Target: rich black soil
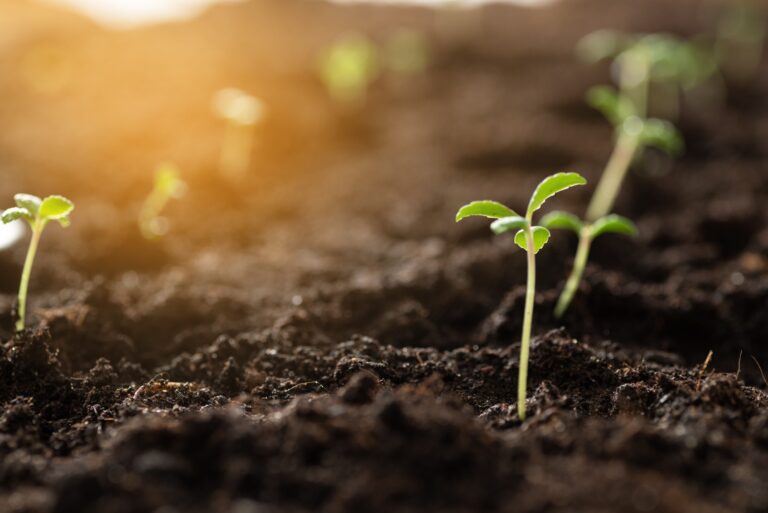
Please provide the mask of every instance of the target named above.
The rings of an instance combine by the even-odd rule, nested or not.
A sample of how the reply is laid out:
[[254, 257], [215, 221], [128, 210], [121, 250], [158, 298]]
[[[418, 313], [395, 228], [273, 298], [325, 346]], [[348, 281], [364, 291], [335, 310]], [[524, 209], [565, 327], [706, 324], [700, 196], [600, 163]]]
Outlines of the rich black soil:
[[[642, 2], [570, 0], [541, 9], [488, 6], [461, 32], [447, 32], [455, 23], [418, 8], [339, 7], [310, 1], [266, 0], [217, 8], [193, 22], [111, 33], [72, 15], [18, 0], [0, 0], [0, 196], [10, 206], [14, 192], [66, 194], [78, 204], [70, 229], [48, 228], [33, 277], [30, 330], [13, 336], [13, 308], [25, 243], [0, 253], [0, 511], [17, 513], [380, 512], [768, 512], [768, 394], [757, 364], [768, 365], [768, 65], [750, 83], [729, 82], [723, 102], [685, 103], [680, 123], [689, 151], [678, 161], [650, 152], [632, 173], [616, 210], [638, 221], [639, 240], [607, 236], [597, 242], [582, 290], [562, 323], [550, 314], [574, 250], [573, 235], [558, 232], [539, 258], [539, 284], [529, 387], [529, 420], [520, 424], [514, 409], [525, 265], [510, 237], [493, 238], [484, 222], [452, 223], [459, 204], [488, 196], [521, 207], [536, 182], [551, 171], [578, 170], [594, 183], [611, 148], [611, 128], [581, 101], [588, 86], [609, 81], [607, 67], [583, 65], [572, 56], [575, 41], [590, 30], [606, 27], [692, 35], [713, 30], [718, 15], [711, 2], [647, 0]], [[385, 75], [374, 84], [364, 108], [346, 111], [329, 100], [315, 74], [317, 51], [353, 27], [380, 41], [403, 26], [424, 30], [431, 47], [430, 68], [415, 77]], [[234, 185], [217, 176], [217, 157], [223, 126], [209, 111], [212, 92], [232, 84], [258, 94], [269, 107], [248, 181]], [[143, 241], [134, 222], [157, 161], [177, 161], [190, 187], [187, 197], [169, 206], [172, 232], [159, 242]], [[55, 61], [58, 75], [39, 83], [29, 64], [40, 53]], [[567, 192], [551, 203], [582, 212], [592, 187]], [[710, 349], [715, 355], [705, 371], [701, 366]]]

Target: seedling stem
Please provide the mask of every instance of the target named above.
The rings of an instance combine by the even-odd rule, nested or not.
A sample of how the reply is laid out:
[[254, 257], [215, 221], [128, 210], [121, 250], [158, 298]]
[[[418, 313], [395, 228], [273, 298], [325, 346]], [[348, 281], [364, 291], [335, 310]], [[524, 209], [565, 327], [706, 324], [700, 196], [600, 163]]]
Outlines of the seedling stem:
[[572, 270], [556, 305], [555, 312], [555, 317], [560, 318], [568, 308], [577, 290], [582, 278], [590, 252], [592, 240], [591, 234], [592, 230], [590, 225], [585, 225], [581, 230], [579, 234], [579, 242]]
[[44, 226], [44, 222], [37, 220], [31, 225], [32, 235], [30, 243], [25, 260], [19, 290], [19, 297], [18, 318], [15, 325], [16, 332], [22, 331], [25, 326], [27, 297], [28, 289], [31, 273], [37, 250]]
[[526, 218], [528, 222], [525, 228], [525, 234], [527, 250], [527, 280], [526, 295], [522, 333], [518, 381], [518, 415], [521, 420], [524, 420], [526, 415], [526, 408], [525, 408], [530, 341], [535, 300], [536, 273], [535, 252], [535, 247], [531, 225], [531, 219], [529, 215]]

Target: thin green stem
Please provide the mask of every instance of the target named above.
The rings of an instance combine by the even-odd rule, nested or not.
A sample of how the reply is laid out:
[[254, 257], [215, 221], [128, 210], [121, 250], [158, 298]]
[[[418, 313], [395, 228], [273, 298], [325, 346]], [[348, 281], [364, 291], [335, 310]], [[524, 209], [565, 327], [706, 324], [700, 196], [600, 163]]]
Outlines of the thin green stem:
[[32, 236], [24, 264], [19, 291], [19, 300], [18, 317], [15, 328], [17, 332], [22, 331], [25, 327], [26, 309], [27, 295], [30, 277], [40, 239], [45, 223], [44, 221], [37, 220], [31, 224], [32, 230]]
[[592, 240], [591, 226], [588, 225], [583, 227], [579, 234], [579, 243], [572, 270], [564, 288], [558, 300], [555, 310], [555, 314], [556, 318], [560, 318], [568, 308], [574, 296], [577, 291], [587, 263], [591, 246]]
[[586, 221], [591, 222], [610, 213], [628, 170], [639, 148], [639, 140], [637, 135], [621, 130], [613, 151], [590, 202], [586, 215]]
[[518, 414], [521, 421], [525, 419], [526, 415], [526, 397], [528, 364], [530, 348], [530, 342], [535, 296], [536, 269], [535, 262], [535, 248], [533, 235], [529, 219], [529, 222], [525, 229], [525, 233], [527, 249], [527, 283], [522, 332], [519, 367], [518, 386]]

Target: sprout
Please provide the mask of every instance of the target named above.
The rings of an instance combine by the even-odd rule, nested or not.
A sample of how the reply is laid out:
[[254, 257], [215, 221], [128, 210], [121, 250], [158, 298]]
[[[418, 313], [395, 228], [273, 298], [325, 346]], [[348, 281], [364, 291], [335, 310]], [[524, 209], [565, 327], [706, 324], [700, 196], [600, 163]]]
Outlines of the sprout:
[[220, 170], [224, 175], [236, 180], [241, 180], [245, 175], [249, 167], [254, 134], [254, 127], [264, 118], [264, 104], [257, 98], [235, 88], [227, 88], [218, 91], [214, 97], [213, 104], [214, 111], [228, 123], [221, 151], [220, 162]]
[[[613, 123], [616, 134], [615, 146], [589, 205], [586, 216], [587, 220], [591, 222], [610, 213], [625, 177], [632, 163], [644, 147], [655, 147], [672, 155], [676, 155], [682, 152], [684, 145], [682, 138], [679, 133], [671, 123], [656, 119], [643, 120], [633, 114], [627, 115], [626, 100], [615, 93], [611, 98], [605, 89], [601, 91], [606, 96], [602, 98], [603, 103], [597, 107], [605, 113], [607, 119]], [[592, 90], [591, 97], [594, 101], [598, 91]]]
[[28, 194], [16, 194], [14, 198], [17, 205], [2, 212], [2, 222], [6, 224], [21, 219], [27, 220], [33, 233], [23, 268], [19, 292], [19, 299], [18, 317], [15, 328], [17, 332], [23, 330], [25, 325], [27, 294], [30, 276], [36, 253], [42, 233], [49, 221], [58, 221], [64, 228], [70, 224], [69, 216], [75, 205], [65, 197], [56, 195], [49, 196], [44, 199]]
[[512, 230], [517, 230], [513, 241], [527, 253], [528, 274], [521, 343], [518, 386], [518, 415], [521, 420], [525, 420], [525, 406], [530, 339], [534, 305], [536, 272], [535, 267], [535, 255], [549, 241], [550, 233], [546, 227], [533, 225], [533, 215], [547, 199], [562, 191], [572, 187], [586, 184], [586, 180], [578, 173], [557, 173], [546, 178], [539, 184], [531, 197], [525, 217], [521, 217], [503, 204], [492, 201], [476, 201], [463, 206], [456, 215], [457, 222], [471, 216], [479, 216], [495, 219], [490, 226], [495, 235]]
[[160, 165], [155, 174], [154, 185], [152, 190], [144, 202], [140, 211], [138, 222], [142, 235], [149, 240], [164, 235], [168, 232], [168, 220], [160, 214], [171, 199], [178, 199], [186, 193], [187, 185], [181, 178], [176, 167], [170, 164]]
[[572, 270], [555, 307], [555, 317], [560, 318], [568, 308], [579, 286], [589, 255], [591, 245], [595, 238], [606, 233], [615, 233], [633, 236], [637, 236], [638, 231], [633, 222], [628, 219], [618, 215], [612, 214], [604, 216], [590, 223], [584, 221], [572, 214], [560, 211], [554, 211], [542, 217], [541, 224], [545, 227], [551, 229], [562, 229], [571, 230], [579, 235], [579, 243]]
[[677, 106], [679, 91], [688, 91], [712, 77], [717, 72], [717, 59], [712, 49], [695, 39], [687, 41], [668, 34], [629, 34], [607, 30], [599, 30], [586, 36], [578, 43], [576, 53], [586, 62], [596, 62], [612, 57], [621, 96], [629, 101], [634, 115], [643, 118], [647, 118], [652, 84], [657, 86], [654, 91], [657, 97], [666, 91], [672, 91], [665, 100], [670, 105], [670, 110], [677, 111]]
[[369, 85], [378, 77], [380, 71], [377, 47], [365, 36], [358, 34], [352, 34], [342, 37], [326, 49], [320, 60], [319, 69], [320, 77], [330, 95], [335, 101], [348, 106], [359, 106], [365, 101]]

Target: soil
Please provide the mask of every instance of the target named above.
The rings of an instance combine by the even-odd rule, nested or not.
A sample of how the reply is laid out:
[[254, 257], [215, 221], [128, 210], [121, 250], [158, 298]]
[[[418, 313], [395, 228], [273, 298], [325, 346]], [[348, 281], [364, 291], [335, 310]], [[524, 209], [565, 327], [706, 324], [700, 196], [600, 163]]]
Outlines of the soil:
[[[29, 330], [13, 335], [14, 303], [25, 243], [0, 253], [0, 511], [16, 513], [381, 512], [768, 512], [768, 395], [758, 365], [768, 366], [768, 132], [768, 65], [749, 81], [728, 80], [721, 100], [688, 96], [679, 121], [688, 149], [680, 160], [650, 152], [634, 168], [615, 209], [639, 223], [638, 240], [607, 236], [597, 241], [580, 293], [562, 322], [551, 313], [576, 246], [572, 235], [558, 232], [538, 258], [539, 280], [528, 394], [529, 419], [521, 423], [514, 412], [526, 259], [508, 237], [492, 237], [485, 222], [452, 223], [458, 205], [487, 196], [520, 207], [537, 181], [553, 171], [578, 170], [594, 184], [611, 149], [611, 128], [582, 102], [588, 87], [609, 81], [608, 67], [582, 64], [572, 54], [579, 37], [598, 28], [671, 32], [686, 36], [713, 30], [718, 14], [712, 2], [571, 0], [537, 8], [487, 6], [456, 32], [454, 15], [410, 7], [335, 6], [309, 1], [266, 0], [217, 7], [194, 21], [115, 32], [42, 4], [1, 0], [0, 10], [0, 95], [0, 195], [10, 204], [14, 192], [67, 194], [77, 205], [70, 229], [48, 228], [32, 279]], [[315, 73], [317, 50], [353, 28], [381, 41], [402, 26], [424, 31], [431, 51], [429, 70], [414, 76], [384, 75], [372, 85], [365, 105], [351, 110], [330, 101]], [[270, 113], [258, 132], [252, 173], [240, 184], [222, 179], [215, 166], [224, 126], [209, 110], [212, 92], [234, 84], [263, 98]], [[175, 160], [190, 186], [187, 197], [168, 206], [171, 233], [158, 241], [142, 240], [134, 221], [158, 161]], [[563, 194], [552, 205], [582, 212], [592, 187]]]

